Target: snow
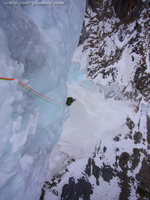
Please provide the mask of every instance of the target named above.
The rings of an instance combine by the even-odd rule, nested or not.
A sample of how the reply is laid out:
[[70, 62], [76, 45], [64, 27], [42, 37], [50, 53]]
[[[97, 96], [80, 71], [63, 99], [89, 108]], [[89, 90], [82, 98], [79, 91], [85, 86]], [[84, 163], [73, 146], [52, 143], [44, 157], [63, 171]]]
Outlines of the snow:
[[[128, 114], [134, 115], [134, 110], [135, 108], [133, 104], [129, 102], [115, 101], [110, 99], [106, 99], [98, 90], [99, 88], [91, 81], [85, 78], [85, 76], [81, 75], [81, 70], [74, 69], [74, 72], [70, 71], [69, 78], [71, 75], [72, 81], [72, 85], [69, 81], [68, 90], [68, 96], [73, 96], [78, 100], [70, 108], [71, 112], [71, 116], [64, 125], [65, 135], [62, 134], [64, 139], [68, 140], [69, 142], [72, 141], [71, 147], [74, 146], [73, 149], [78, 149], [79, 152], [72, 152], [84, 157], [84, 152], [89, 156], [88, 152], [92, 153], [94, 149], [90, 148], [89, 150], [89, 145], [94, 148], [95, 145], [101, 138], [108, 137], [109, 133], [111, 136], [113, 131], [121, 125], [123, 125], [126, 120]], [[76, 74], [75, 78], [78, 77], [78, 84], [74, 82], [73, 78], [72, 73]], [[85, 149], [81, 154], [79, 149], [85, 147]], [[122, 115], [120, 119], [120, 109], [122, 110]], [[77, 140], [79, 142], [74, 142]], [[85, 143], [85, 145], [82, 144]], [[72, 66], [71, 69], [72, 71]]]
[[[133, 148], [144, 149], [146, 145], [142, 143], [136, 144], [130, 138], [124, 139], [126, 134], [130, 131], [126, 124], [126, 120], [128, 117], [136, 123], [133, 131], [139, 131], [143, 133], [143, 138], [146, 138], [146, 116], [149, 111], [149, 106], [143, 101], [143, 107], [140, 107], [138, 113], [135, 113], [136, 107], [136, 103], [130, 100], [122, 94], [122, 90], [127, 87], [129, 91], [132, 91], [130, 80], [133, 80], [135, 69], [134, 67], [139, 57], [138, 55], [134, 55], [135, 61], [132, 60], [131, 49], [130, 47], [125, 48], [120, 60], [116, 64], [109, 67], [116, 67], [118, 71], [118, 75], [115, 83], [108, 84], [109, 79], [103, 79], [100, 73], [93, 81], [86, 78], [86, 70], [88, 66], [90, 50], [82, 51], [84, 46], [86, 46], [86, 40], [84, 45], [80, 45], [75, 51], [68, 78], [68, 96], [72, 96], [78, 100], [69, 107], [70, 112], [70, 116], [65, 123], [63, 129], [60, 139], [55, 145], [52, 150], [50, 158], [50, 167], [49, 169], [50, 173], [47, 178], [48, 182], [55, 176], [60, 176], [61, 181], [55, 189], [58, 191], [58, 196], [54, 195], [51, 191], [47, 190], [44, 200], [52, 199], [59, 200], [61, 194], [63, 185], [68, 183], [68, 178], [73, 176], [76, 180], [82, 176], [89, 157], [92, 158], [94, 152], [99, 148], [108, 147], [102, 160], [98, 158], [94, 160], [98, 166], [102, 166], [104, 163], [110, 165], [113, 169], [113, 165], [116, 161], [116, 156], [120, 156], [124, 152], [128, 152], [129, 155], [133, 155]], [[94, 191], [91, 196], [91, 200], [95, 200], [104, 199], [108, 200], [113, 199], [117, 199], [121, 189], [119, 187], [117, 177], [113, 178], [109, 183], [104, 181], [100, 178], [100, 187], [95, 184], [95, 179], [92, 175], [89, 179], [94, 186]], [[110, 54], [111, 50], [110, 46], [115, 48], [114, 41], [119, 47], [123, 47], [123, 45], [127, 44], [131, 37], [127, 35], [123, 43], [119, 42], [117, 35], [112, 35], [113, 41], [107, 36], [105, 50], [106, 54]], [[113, 142], [114, 136], [120, 136], [121, 142]], [[140, 163], [135, 173], [139, 172], [143, 158], [143, 154], [140, 159]], [[129, 28], [133, 31], [134, 24]], [[76, 162], [70, 162], [73, 158]], [[65, 171], [66, 167], [68, 170], [67, 174]], [[131, 195], [134, 195], [134, 188]], [[119, 152], [115, 152], [118, 147]], [[114, 96], [118, 98], [113, 98]]]
[[[80, 58], [79, 53], [82, 48], [79, 46], [76, 51], [74, 55], [68, 78], [68, 96], [72, 96], [78, 100], [69, 107], [70, 113], [69, 119], [65, 122], [61, 136], [59, 141], [55, 145], [52, 150], [50, 158], [50, 173], [46, 180], [51, 180], [54, 175], [60, 175], [67, 167], [69, 171], [66, 176], [62, 176], [61, 181], [57, 189], [59, 191], [59, 195], [61, 194], [61, 190], [64, 184], [68, 182], [67, 178], [72, 176], [77, 179], [81, 177], [81, 171], [84, 171], [88, 158], [93, 156], [96, 147], [101, 146], [107, 146], [107, 150], [105, 154], [106, 160], [99, 161], [101, 160], [99, 159], [96, 161], [98, 162], [97, 166], [101, 166], [104, 162], [109, 164], [111, 163], [115, 163], [115, 156], [112, 156], [118, 146], [121, 152], [126, 150], [129, 154], [133, 154], [133, 141], [129, 139], [123, 140], [121, 144], [115, 144], [111, 141], [114, 137], [120, 134], [124, 137], [124, 135], [128, 132], [128, 128], [125, 123], [128, 116], [133, 119], [136, 125], [134, 130], [139, 129], [137, 128], [139, 117], [135, 115], [135, 107], [134, 103], [123, 98], [122, 101], [116, 100], [112, 98], [106, 98], [105, 93], [99, 91], [100, 87], [92, 81], [87, 79], [84, 73], [84, 68], [86, 68], [88, 60], [88, 56], [85, 55]], [[92, 195], [92, 200], [97, 200], [101, 197], [107, 200], [117, 198], [117, 197], [113, 195], [119, 194], [120, 190], [117, 185], [117, 182], [114, 177], [110, 184], [101, 182], [101, 187], [94, 186], [94, 195]], [[59, 200], [59, 196], [57, 197], [47, 191], [44, 200], [53, 199]], [[70, 159], [75, 159], [75, 163], [68, 164], [68, 160], [72, 160]], [[116, 193], [112, 188], [116, 183]], [[115, 90], [116, 86], [114, 84], [114, 92]], [[104, 89], [106, 93], [106, 85]], [[142, 122], [146, 124], [146, 120]], [[139, 148], [142, 146], [139, 144]], [[96, 192], [98, 196], [96, 198]], [[123, 63], [123, 61], [119, 61]], [[119, 155], [121, 154], [119, 151]], [[103, 188], [107, 188], [106, 190]]]
[[[69, 116], [68, 109], [65, 104], [67, 95], [67, 91], [66, 82], [69, 69], [74, 51], [77, 45], [81, 30], [85, 7], [85, 1], [65, 1], [63, 5], [35, 6], [6, 5], [1, 0], [0, 7], [0, 77], [15, 78], [15, 81], [6, 81], [0, 80], [1, 85], [0, 90], [1, 97], [0, 102], [1, 113], [0, 118], [0, 134], [1, 138], [0, 145], [0, 199], [7, 200], [28, 200], [39, 199], [42, 187], [46, 178], [49, 163], [48, 159], [53, 145], [58, 141], [62, 131], [64, 123]], [[43, 95], [60, 102], [64, 104], [59, 107], [43, 101], [27, 91], [18, 85], [18, 81], [20, 81]]]
[[[114, 179], [109, 182], [111, 183], [104, 182], [104, 180], [101, 184], [101, 187], [95, 186], [96, 189], [95, 190], [94, 195], [92, 195], [92, 200], [106, 199], [105, 200], [117, 199], [119, 198], [120, 188], [118, 188], [117, 181], [116, 179], [118, 178], [114, 178]], [[113, 184], [113, 188], [112, 190], [112, 186]]]

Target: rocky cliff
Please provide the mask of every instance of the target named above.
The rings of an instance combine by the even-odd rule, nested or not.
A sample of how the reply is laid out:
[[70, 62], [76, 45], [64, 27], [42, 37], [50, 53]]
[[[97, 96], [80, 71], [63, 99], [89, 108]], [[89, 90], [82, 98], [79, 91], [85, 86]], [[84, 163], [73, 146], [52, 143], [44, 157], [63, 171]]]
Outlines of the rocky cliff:
[[[81, 198], [85, 200], [93, 200], [106, 199], [133, 200], [150, 199], [150, 158], [149, 154], [150, 148], [150, 85], [150, 22], [150, 1], [134, 0], [89, 0], [88, 3], [79, 44], [81, 51], [81, 55], [88, 53], [88, 63], [86, 69], [87, 77], [95, 83], [99, 89], [100, 93], [104, 94], [106, 99], [114, 99], [116, 102], [121, 101], [128, 101], [133, 102], [135, 117], [127, 116], [121, 129], [119, 126], [115, 133], [112, 129], [112, 137], [100, 142], [92, 156], [88, 158], [86, 164], [81, 172], [81, 176], [78, 180], [73, 176], [68, 176], [68, 181], [62, 188], [61, 199], [66, 200], [77, 199]], [[51, 181], [46, 182], [44, 188], [48, 188], [57, 195], [57, 187], [61, 181], [62, 174], [60, 174]], [[75, 160], [68, 162], [68, 166], [73, 165], [77, 166]], [[116, 186], [120, 187], [119, 192], [114, 190]], [[67, 177], [68, 170], [67, 167], [65, 172]]]

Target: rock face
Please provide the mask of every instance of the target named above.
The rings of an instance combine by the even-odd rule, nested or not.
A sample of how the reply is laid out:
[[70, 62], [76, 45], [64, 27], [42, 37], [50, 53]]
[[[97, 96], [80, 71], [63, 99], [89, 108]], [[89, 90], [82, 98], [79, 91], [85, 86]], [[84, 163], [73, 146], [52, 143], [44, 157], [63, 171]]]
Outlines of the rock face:
[[[148, 2], [140, 0], [114, 0], [110, 1], [96, 0], [89, 0], [88, 2], [91, 6], [93, 10], [94, 11], [98, 13], [99, 17], [99, 18], [109, 16], [110, 19], [114, 14], [115, 11], [116, 18], [117, 16], [121, 21], [121, 23], [130, 23], [134, 21], [139, 18], [142, 11], [148, 3]], [[100, 10], [103, 10], [104, 12], [104, 14], [102, 16]], [[113, 7], [114, 9], [114, 11], [113, 12]], [[108, 10], [109, 7], [109, 12]]]
[[145, 3], [141, 0], [113, 0], [113, 6], [115, 10], [116, 15], [122, 22], [126, 23], [130, 23], [136, 20], [137, 19], [139, 19], [140, 15], [140, 14], [144, 8], [145, 7]]
[[143, 199], [149, 199], [150, 197], [150, 180], [149, 182], [150, 178], [150, 164], [149, 155], [146, 160], [145, 158], [142, 163], [142, 166], [139, 173], [138, 173], [136, 177], [138, 181], [137, 193], [141, 194], [140, 195], [140, 198]]
[[62, 189], [61, 199], [64, 200], [75, 199], [79, 199], [81, 197], [85, 200], [86, 200], [90, 199], [90, 195], [94, 192], [92, 190], [92, 186], [86, 179], [85, 181], [85, 177], [82, 177], [76, 181], [78, 182], [76, 184], [75, 181], [73, 177], [72, 177], [70, 178], [69, 179], [68, 184], [65, 184]]
[[[111, 1], [105, 1], [105, 3], [102, 1], [96, 1], [92, 0], [88, 2], [92, 7], [95, 12], [94, 18], [88, 10], [85, 16], [88, 20], [89, 19], [86, 25], [87, 29], [90, 33], [84, 50], [90, 48], [90, 52], [89, 56], [90, 60], [87, 70], [88, 77], [94, 79], [100, 74], [102, 74], [102, 78], [107, 79], [111, 76], [111, 83], [117, 82], [118, 70], [115, 65], [122, 57], [124, 52], [127, 48], [130, 49], [130, 53], [132, 58], [132, 62], [135, 62], [134, 54], [138, 54], [140, 57], [139, 61], [135, 65], [135, 69], [134, 76], [132, 79], [132, 84], [133, 88], [130, 94], [126, 91], [128, 96], [135, 96], [139, 92], [144, 96], [146, 101], [149, 101], [150, 88], [148, 87], [150, 80], [150, 76], [148, 72], [147, 73], [146, 56], [144, 56], [148, 53], [149, 37], [149, 11], [149, 5], [147, 1], [143, 2], [141, 1], [119, 1], [115, 0]], [[120, 20], [116, 21], [114, 17], [116, 15]], [[118, 39], [113, 38], [117, 34]]]
[[150, 117], [148, 115], [147, 117], [147, 141], [150, 149]]
[[[86, 163], [81, 172], [81, 179], [76, 179], [69, 176], [68, 183], [64, 184], [61, 195], [61, 199], [77, 199], [81, 198], [87, 200], [111, 199], [128, 200], [133, 200], [150, 199], [150, 159], [149, 155], [150, 145], [150, 103], [150, 49], [150, 32], [149, 28], [150, 4], [148, 1], [136, 0], [89, 0], [79, 44], [82, 44], [82, 53], [89, 52], [88, 59], [88, 65], [86, 70], [87, 76], [90, 79], [99, 87], [99, 91], [104, 94], [106, 99], [114, 98], [117, 101], [131, 101], [135, 106], [135, 114], [138, 119], [127, 116], [124, 126], [123, 133], [119, 129], [108, 141], [101, 141], [100, 145], [96, 147], [92, 157], [88, 158]], [[114, 184], [114, 188], [119, 186], [120, 190], [116, 191], [112, 195], [110, 186]], [[78, 188], [80, 184], [83, 185], [81, 190]], [[72, 165], [77, 166], [75, 161]], [[86, 196], [84, 191], [88, 191]], [[111, 152], [112, 158], [109, 157]], [[44, 186], [46, 191], [47, 185]], [[57, 190], [57, 186], [54, 188]]]

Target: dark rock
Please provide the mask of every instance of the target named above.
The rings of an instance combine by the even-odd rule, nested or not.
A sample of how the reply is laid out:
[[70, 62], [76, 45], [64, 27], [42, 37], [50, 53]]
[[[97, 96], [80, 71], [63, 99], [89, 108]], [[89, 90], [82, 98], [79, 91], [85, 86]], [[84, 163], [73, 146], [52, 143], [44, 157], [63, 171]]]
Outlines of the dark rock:
[[[100, 72], [103, 76], [103, 78], [106, 78], [111, 75], [114, 82], [115, 82], [117, 71], [118, 70], [114, 67], [107, 68], [110, 66], [115, 64], [113, 63], [115, 63], [119, 60], [120, 60], [121, 57], [125, 47], [124, 47], [120, 49], [117, 46], [114, 53], [114, 55], [111, 55], [108, 60], [102, 59], [102, 61], [96, 61], [97, 66], [93, 68], [90, 69], [90, 68], [87, 69], [87, 73], [89, 77], [93, 79], [96, 78], [96, 77]], [[90, 61], [89, 65], [94, 63], [94, 60], [93, 60], [91, 61]]]
[[128, 170], [129, 169], [128, 164], [129, 159], [130, 161], [130, 156], [127, 152], [123, 152], [120, 157], [119, 160], [119, 165], [122, 170]]
[[127, 171], [120, 171], [122, 172], [118, 172], [117, 175], [119, 177], [120, 181], [119, 185], [121, 189], [121, 191], [119, 195], [119, 199], [117, 200], [129, 200], [129, 197], [131, 192], [131, 188], [130, 183], [131, 179], [127, 176]]
[[100, 20], [102, 20], [106, 17], [111, 18], [113, 15], [112, 1], [105, 1], [105, 4], [103, 0], [88, 0], [88, 3], [90, 7], [91, 7], [93, 11], [97, 13], [97, 18]]
[[150, 119], [148, 115], [147, 116], [147, 141], [149, 145], [150, 143]]
[[119, 142], [120, 140], [119, 136], [115, 136], [115, 138], [113, 139], [115, 142]]
[[100, 169], [95, 163], [94, 159], [89, 158], [88, 163], [86, 166], [85, 173], [89, 176], [93, 175], [96, 179], [96, 184], [99, 185], [100, 170]]
[[58, 196], [58, 191], [56, 189], [52, 189], [52, 193], [56, 196]]
[[91, 164], [92, 166], [91, 158], [88, 159], [88, 164], [86, 165], [85, 172], [88, 176], [91, 176]]
[[132, 141], [132, 131], [130, 131], [128, 135], [127, 133], [124, 138], [126, 141], [129, 137]]
[[128, 117], [127, 116], [126, 123], [126, 124], [131, 131], [135, 126], [134, 122]]
[[66, 167], [65, 172], [69, 172], [68, 167], [67, 169]]
[[104, 154], [105, 153], [107, 149], [108, 148], [104, 146], [103, 149]]
[[115, 160], [116, 158], [116, 163], [118, 161], [120, 157], [117, 155], [116, 154]]
[[134, 28], [134, 30], [137, 30], [137, 33], [141, 33], [142, 31], [142, 27], [137, 21], [136, 24]]
[[133, 149], [133, 154], [131, 155], [132, 165], [131, 170], [135, 170], [135, 169], [138, 165], [140, 161], [141, 153], [140, 155], [140, 150], [136, 148]]
[[144, 2], [143, 4], [142, 0], [112, 0], [114, 9], [117, 17], [124, 23], [129, 23], [134, 21], [139, 18], [141, 12], [144, 8]]
[[119, 41], [122, 42], [123, 42], [127, 34], [127, 31], [124, 29], [119, 29], [118, 36]]
[[139, 90], [141, 94], [145, 97], [145, 101], [146, 101], [150, 102], [150, 74], [146, 72], [147, 66], [146, 67], [146, 62], [144, 59], [143, 62], [141, 66], [137, 68], [135, 74], [134, 79], [135, 85], [137, 89], [138, 90]]
[[102, 6], [102, 0], [89, 0], [89, 3], [92, 7], [99, 8]]
[[[121, 189], [121, 191], [119, 195], [119, 200], [128, 200], [130, 196], [131, 190], [131, 184], [134, 184], [135, 179], [132, 177], [128, 176], [128, 170], [134, 170], [138, 165], [140, 161], [140, 155], [141, 157], [140, 150], [138, 149], [133, 149], [133, 154], [130, 156], [127, 152], [123, 152], [120, 157], [119, 160], [119, 166], [121, 167], [122, 171], [116, 171], [116, 175], [120, 180], [119, 185]], [[132, 165], [130, 168], [129, 165], [129, 161]]]
[[150, 165], [147, 161], [147, 157], [146, 159], [145, 157], [142, 163], [142, 166], [139, 173], [138, 173], [136, 177], [138, 181], [138, 185], [137, 192], [139, 194], [141, 198], [146, 199], [144, 198], [145, 196], [147, 200], [148, 199], [150, 199]]
[[115, 175], [113, 167], [112, 169], [110, 165], [106, 165], [104, 164], [103, 168], [101, 170], [101, 176], [103, 177], [104, 181], [109, 182], [110, 182], [111, 178], [112, 180], [114, 176]]
[[44, 186], [42, 189], [41, 195], [39, 200], [44, 200], [45, 193]]
[[99, 52], [99, 56], [102, 57], [103, 57], [103, 56], [105, 53], [105, 49], [103, 47]]
[[96, 184], [99, 185], [100, 169], [95, 163], [94, 159], [92, 159], [92, 173], [96, 179]]
[[142, 133], [138, 132], [135, 132], [134, 137], [133, 135], [135, 142], [135, 144], [140, 143], [142, 138]]
[[85, 22], [84, 20], [82, 27], [81, 34], [81, 35], [79, 39], [79, 44], [77, 45], [83, 44], [85, 40], [89, 37], [89, 31], [86, 31]]
[[83, 200], [88, 200], [90, 199], [90, 195], [93, 193], [92, 184], [91, 186], [90, 182], [86, 181], [84, 177], [81, 178], [77, 180], [77, 183], [75, 183], [75, 179], [72, 177], [70, 178], [69, 179], [69, 183], [64, 185], [62, 189], [61, 200], [79, 200], [80, 196], [81, 198], [82, 196]]
[[118, 147], [114, 150], [117, 152], [119, 152], [119, 148]]
[[146, 189], [146, 191], [139, 187], [137, 187], [137, 191], [136, 192], [140, 195], [140, 199], [137, 200], [140, 200], [142, 198], [144, 200], [144, 199], [149, 200], [150, 198], [150, 194]]

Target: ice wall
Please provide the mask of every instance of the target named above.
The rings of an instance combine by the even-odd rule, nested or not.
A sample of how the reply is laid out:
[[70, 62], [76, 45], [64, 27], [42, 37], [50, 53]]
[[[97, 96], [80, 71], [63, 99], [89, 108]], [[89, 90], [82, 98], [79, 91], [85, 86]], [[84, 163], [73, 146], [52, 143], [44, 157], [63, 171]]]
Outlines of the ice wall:
[[15, 81], [6, 81], [0, 80], [0, 139], [0, 199], [7, 200], [31, 200], [38, 199], [47, 173], [49, 157], [52, 147], [58, 140], [62, 131], [64, 123], [68, 116], [68, 110], [65, 105], [54, 102], [49, 103], [44, 101], [18, 85], [18, 80], [42, 94], [50, 98], [65, 104], [67, 95], [66, 82], [67, 77], [72, 57], [75, 49], [77, 45], [81, 30], [85, 7], [85, 1], [75, 0], [63, 0], [60, 4], [47, 4], [51, 1], [44, 1], [45, 5], [36, 5], [36, 0], [31, 2], [35, 2], [34, 6], [22, 4], [27, 1], [16, 1], [20, 3], [10, 4], [5, 1], [0, 1], [0, 77], [15, 78]]

